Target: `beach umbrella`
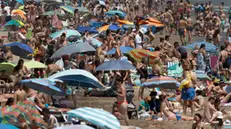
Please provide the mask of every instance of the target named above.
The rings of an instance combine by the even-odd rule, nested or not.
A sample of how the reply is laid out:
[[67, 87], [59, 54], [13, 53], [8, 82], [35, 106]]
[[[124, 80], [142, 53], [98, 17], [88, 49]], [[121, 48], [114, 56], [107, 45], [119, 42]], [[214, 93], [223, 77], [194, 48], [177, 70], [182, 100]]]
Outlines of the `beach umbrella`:
[[4, 26], [9, 26], [13, 25], [18, 27], [26, 25], [21, 21], [19, 20], [11, 20], [7, 22]]
[[95, 128], [85, 125], [66, 125], [64, 126], [63, 126], [55, 128], [53, 129], [93, 129]]
[[46, 79], [25, 79], [27, 80], [22, 80], [21, 83], [27, 87], [35, 90], [41, 92], [45, 93], [49, 95], [58, 96], [64, 96], [66, 95], [64, 91], [63, 91], [59, 88], [54, 85], [58, 85], [56, 83], [50, 80]]
[[74, 11], [77, 9], [75, 8], [74, 7], [69, 5], [64, 5], [66, 6], [61, 6], [59, 7], [66, 11], [74, 15]]
[[87, 31], [92, 34], [97, 33], [99, 32], [95, 29], [97, 28], [86, 26], [79, 26], [77, 29], [77, 31], [81, 33], [85, 33]]
[[103, 22], [91, 21], [89, 22], [90, 26], [97, 28], [104, 26], [102, 25], [106, 23]]
[[153, 23], [162, 24], [160, 21], [154, 18], [150, 17], [148, 17], [147, 20]]
[[102, 129], [121, 129], [120, 124], [120, 123], [116, 117], [110, 113], [104, 110], [96, 108], [86, 107], [82, 107], [84, 108], [78, 108], [74, 110], [68, 111], [67, 113], [70, 118], [78, 118], [82, 120], [85, 120], [97, 126]]
[[38, 68], [42, 69], [40, 68], [44, 69], [42, 68], [46, 68], [48, 67], [44, 64], [40, 62], [33, 60], [31, 60], [26, 62], [25, 61], [24, 66], [25, 66], [30, 69]]
[[50, 79], [57, 79], [61, 80], [67, 84], [71, 86], [77, 86], [91, 88], [89, 87], [94, 88], [103, 88], [103, 86], [96, 77], [89, 72], [84, 70], [78, 69], [70, 69], [72, 70], [68, 70], [62, 71], [58, 73], [54, 74], [47, 78]]
[[160, 87], [158, 88], [173, 89], [177, 89], [180, 85], [180, 83], [178, 81], [171, 77], [163, 76], [159, 76], [161, 77], [154, 77], [145, 81], [145, 82], [140, 85], [143, 87], [153, 88]]
[[51, 59], [58, 58], [59, 58], [63, 55], [71, 55], [77, 53], [93, 52], [97, 51], [94, 49], [96, 48], [93, 48], [89, 43], [85, 43], [82, 42], [78, 43], [74, 43], [63, 47], [57, 50], [51, 57]]
[[59, 12], [52, 11], [48, 11], [44, 13], [43, 14], [43, 15], [48, 16], [52, 16], [56, 14], [58, 15], [56, 16], [64, 17], [62, 16], [66, 16], [65, 15]]
[[14, 14], [21, 14], [25, 15], [26, 14], [23, 10], [19, 9], [14, 9], [14, 11], [13, 9], [11, 13]]
[[25, 15], [26, 13], [20, 9], [14, 9], [16, 10], [12, 10], [11, 14], [12, 12], [12, 15], [19, 15], [22, 19], [26, 20], [26, 16]]
[[129, 64], [128, 60], [109, 60], [111, 61], [106, 61], [100, 65], [96, 68], [96, 71], [103, 71], [118, 70], [133, 70], [137, 68], [135, 67], [130, 63]]
[[152, 64], [156, 63], [155, 62], [155, 59], [157, 56], [158, 58], [160, 53], [158, 52], [152, 52], [148, 50], [140, 49], [134, 49], [132, 50], [127, 54], [134, 59], [136, 61], [141, 62], [142, 60], [142, 58], [147, 58], [149, 59], [149, 63]]
[[23, 10], [24, 9], [24, 5], [22, 5], [18, 7], [18, 9]]
[[18, 119], [19, 116], [22, 116], [28, 125], [33, 123], [42, 128], [46, 127], [46, 123], [44, 121], [41, 117], [41, 116], [36, 107], [33, 101], [29, 100], [26, 100], [22, 102], [16, 102], [18, 103], [11, 106], [6, 106], [0, 109], [1, 111], [1, 116], [0, 116], [3, 120], [4, 122], [1, 123], [8, 123], [17, 126], [21, 125], [21, 124]]
[[8, 62], [4, 62], [0, 63], [0, 71], [5, 71], [6, 74], [12, 74], [13, 72], [13, 70], [16, 65]]
[[17, 2], [23, 5], [24, 5], [24, 0], [16, 0]]
[[59, 37], [64, 33], [65, 33], [67, 38], [70, 36], [76, 36], [81, 37], [81, 34], [76, 30], [67, 29], [63, 29], [63, 30], [58, 31], [51, 34], [50, 33], [50, 37], [52, 37], [54, 39]]
[[20, 129], [15, 126], [10, 124], [9, 124], [0, 124], [0, 129]]
[[205, 44], [205, 50], [208, 52], [215, 53], [217, 51], [217, 47], [213, 44], [208, 42], [203, 41], [201, 42], [196, 42], [189, 44], [183, 47], [187, 48], [185, 49], [189, 49], [193, 50], [197, 44], [198, 48], [199, 46], [200, 48], [201, 44]]
[[116, 24], [112, 24], [110, 25], [105, 25], [98, 29], [98, 31], [101, 31], [99, 32], [104, 31], [105, 31], [109, 29], [109, 30], [114, 31], [116, 31], [122, 28]]
[[6, 47], [10, 47], [11, 52], [15, 55], [25, 59], [32, 59], [31, 55], [30, 57], [29, 55], [33, 53], [33, 49], [29, 46], [26, 44], [18, 42], [13, 42], [11, 43], [3, 45]]
[[101, 43], [98, 39], [95, 38], [92, 38], [92, 40], [90, 40], [89, 44], [96, 48], [100, 47], [102, 45], [102, 41]]
[[[121, 52], [121, 53], [125, 54], [129, 52], [134, 49], [135, 48], [133, 48], [126, 46], [120, 46], [120, 48], [119, 48]], [[116, 52], [116, 48], [114, 48], [110, 50], [106, 53], [109, 55], [111, 54], [115, 54]]]
[[77, 7], [78, 11], [78, 12], [83, 13], [88, 13], [89, 11], [87, 8], [82, 6], [83, 7]]
[[111, 10], [105, 13], [106, 15], [111, 17], [112, 16], [118, 15], [120, 17], [125, 17], [126, 15], [126, 13], [118, 10]]
[[118, 23], [123, 24], [130, 25], [134, 25], [134, 23], [127, 20], [117, 20]]

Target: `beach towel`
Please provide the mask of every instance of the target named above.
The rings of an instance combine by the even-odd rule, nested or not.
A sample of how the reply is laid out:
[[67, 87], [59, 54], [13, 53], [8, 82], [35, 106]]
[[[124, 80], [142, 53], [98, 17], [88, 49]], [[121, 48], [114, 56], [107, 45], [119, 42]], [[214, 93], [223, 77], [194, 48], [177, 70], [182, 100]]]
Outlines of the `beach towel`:
[[168, 71], [167, 69], [168, 75], [168, 76], [175, 77], [177, 77], [181, 75], [183, 71], [183, 69], [181, 65], [179, 67], [179, 63], [177, 62], [168, 62], [168, 67], [167, 65]]
[[210, 56], [210, 65], [211, 69], [213, 69], [217, 67], [218, 65], [218, 61], [219, 57], [217, 56]]

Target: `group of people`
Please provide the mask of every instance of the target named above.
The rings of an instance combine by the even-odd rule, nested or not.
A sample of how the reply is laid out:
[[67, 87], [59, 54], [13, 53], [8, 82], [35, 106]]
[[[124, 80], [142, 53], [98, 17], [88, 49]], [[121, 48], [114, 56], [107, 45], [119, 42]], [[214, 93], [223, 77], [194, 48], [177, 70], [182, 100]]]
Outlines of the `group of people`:
[[[1, 76], [5, 81], [0, 87], [5, 89], [5, 93], [1, 96], [8, 99], [6, 105], [10, 106], [18, 102], [26, 100], [28, 98], [33, 99], [36, 104], [41, 106], [40, 108], [44, 115], [44, 119], [48, 124], [50, 129], [56, 126], [57, 120], [52, 116], [44, 105], [45, 104], [53, 105], [50, 96], [43, 93], [38, 93], [19, 84], [20, 80], [33, 77], [42, 78], [62, 70], [73, 69], [83, 69], [88, 71], [95, 75], [99, 81], [106, 85], [113, 82], [116, 87], [115, 93], [117, 97], [117, 105], [113, 108], [114, 115], [123, 118], [128, 126], [129, 120], [127, 113], [128, 104], [126, 96], [126, 90], [125, 85], [138, 85], [132, 80], [131, 73], [136, 73], [140, 75], [139, 81], [143, 83], [151, 76], [166, 76], [168, 62], [178, 62], [183, 68], [183, 76], [177, 80], [182, 83], [178, 91], [173, 95], [163, 90], [158, 90], [154, 89], [149, 96], [144, 97], [144, 88], [140, 88], [138, 95], [140, 102], [138, 110], [147, 112], [150, 116], [154, 116], [171, 120], [179, 120], [179, 116], [182, 120], [194, 120], [193, 129], [203, 128], [203, 121], [211, 123], [213, 126], [218, 119], [219, 127], [223, 121], [230, 120], [231, 117], [219, 105], [230, 102], [231, 96], [224, 88], [228, 86], [228, 82], [231, 78], [231, 27], [227, 29], [226, 38], [223, 45], [221, 37], [224, 32], [226, 25], [230, 20], [224, 10], [224, 2], [219, 6], [218, 11], [214, 11], [212, 2], [193, 5], [188, 1], [181, 0], [176, 2], [160, 0], [136, 0], [116, 1], [105, 0], [103, 5], [99, 0], [91, 0], [79, 1], [73, 0], [71, 6], [75, 7], [80, 6], [84, 6], [90, 11], [90, 15], [84, 15], [77, 8], [73, 15], [54, 5], [50, 7], [33, 1], [25, 1], [24, 8], [26, 19], [22, 19], [26, 26], [19, 27], [5, 27], [9, 31], [13, 30], [15, 36], [8, 35], [10, 41], [21, 41], [31, 47], [34, 52], [31, 56], [37, 61], [44, 63], [49, 67], [46, 70], [42, 69], [29, 69], [24, 66], [24, 60], [20, 59], [12, 72], [12, 75], [7, 76], [5, 71], [1, 71]], [[81, 26], [90, 26], [90, 22], [99, 22], [108, 24], [117, 23], [120, 20], [128, 20], [134, 22], [135, 28], [128, 28], [126, 32], [122, 29], [114, 31], [108, 29], [104, 32], [97, 35], [97, 39], [103, 44], [96, 47], [95, 55], [77, 54], [70, 56], [62, 55], [63, 67], [55, 64], [55, 60], [50, 59], [53, 53], [59, 49], [69, 44], [67, 33], [63, 33], [59, 38], [53, 39], [48, 36], [52, 33], [63, 28], [72, 29]], [[216, 67], [210, 71], [208, 67], [206, 45], [196, 46], [191, 53], [182, 46], [193, 42], [192, 36], [200, 37], [204, 37], [207, 42], [212, 43], [218, 47], [219, 55], [219, 59]], [[105, 61], [111, 59], [126, 59], [137, 68], [135, 71], [128, 71], [100, 72], [94, 69]], [[128, 46], [137, 49], [154, 50], [159, 56], [154, 59], [154, 64], [149, 64], [149, 59], [144, 56], [140, 62], [138, 62], [128, 55], [124, 54], [120, 51], [120, 46]], [[1, 2], [1, 21], [2, 25], [16, 17], [11, 15], [11, 11], [18, 8], [21, 5], [13, 0]], [[139, 24], [141, 20], [145, 20], [151, 17], [154, 17], [163, 23], [165, 27], [159, 32], [161, 36], [155, 34], [151, 26], [145, 32], [141, 30]], [[7, 41], [1, 41], [0, 58], [2, 62], [10, 62], [15, 63], [15, 58], [9, 47], [2, 47]], [[195, 70], [201, 70], [208, 73], [212, 80], [208, 81], [203, 81], [196, 78]], [[81, 36], [84, 42], [92, 45], [93, 34], [89, 31], [85, 31]], [[111, 10], [119, 10], [127, 14], [125, 18], [117, 14], [110, 17], [106, 17], [105, 12]], [[49, 8], [55, 11], [54, 15], [50, 16], [41, 15], [46, 11], [50, 11]], [[106, 55], [106, 52], [114, 48], [116, 49], [115, 55], [110, 56]], [[204, 110], [204, 114], [194, 114], [194, 110]], [[187, 117], [188, 107], [191, 108], [191, 117]], [[175, 34], [180, 36], [180, 41], [175, 40]], [[175, 114], [182, 110], [184, 115]], [[59, 17], [59, 13], [65, 14], [65, 17]], [[200, 89], [200, 85], [206, 85], [204, 89]], [[68, 22], [68, 25], [64, 25], [62, 21]], [[188, 41], [184, 40], [188, 34]], [[26, 125], [22, 125], [22, 128], [27, 128]], [[221, 115], [223, 115], [221, 121], [219, 120]], [[207, 101], [205, 95], [209, 97]], [[158, 7], [165, 8], [164, 10]], [[151, 66], [151, 73], [149, 69]]]

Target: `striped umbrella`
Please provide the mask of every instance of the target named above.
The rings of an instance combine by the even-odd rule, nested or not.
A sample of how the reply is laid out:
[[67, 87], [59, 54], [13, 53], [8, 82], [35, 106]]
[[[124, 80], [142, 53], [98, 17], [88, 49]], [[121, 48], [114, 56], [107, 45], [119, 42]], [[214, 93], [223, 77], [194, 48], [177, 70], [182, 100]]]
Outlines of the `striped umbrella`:
[[152, 52], [147, 50], [141, 49], [135, 49], [131, 50], [128, 54], [130, 56], [135, 60], [139, 62], [143, 61], [142, 60], [142, 58], [150, 57], [149, 58], [149, 62], [150, 64], [154, 64], [155, 62], [155, 58], [159, 56], [160, 53], [158, 52]]
[[1, 116], [3, 119], [5, 121], [14, 125], [18, 126], [20, 124], [18, 120], [18, 117], [22, 115], [26, 122], [26, 123], [31, 124], [33, 120], [37, 126], [43, 127], [47, 125], [46, 124], [41, 117], [41, 116], [36, 107], [35, 106], [34, 102], [30, 101], [31, 100], [27, 100], [23, 102], [18, 102], [18, 103], [12, 106], [7, 106], [1, 109]]
[[110, 113], [106, 111], [101, 109], [88, 107], [83, 107], [85, 108], [80, 108], [73, 110], [72, 110], [66, 113], [69, 115], [69, 118], [77, 118], [88, 121], [89, 122], [101, 128], [102, 129], [121, 129], [120, 124], [118, 120], [115, 116]]
[[154, 77], [150, 79], [149, 79], [145, 82], [140, 85], [144, 87], [154, 88], [156, 87], [168, 89], [177, 89], [180, 85], [180, 83], [178, 81], [171, 77], [165, 76], [162, 76], [158, 77]]

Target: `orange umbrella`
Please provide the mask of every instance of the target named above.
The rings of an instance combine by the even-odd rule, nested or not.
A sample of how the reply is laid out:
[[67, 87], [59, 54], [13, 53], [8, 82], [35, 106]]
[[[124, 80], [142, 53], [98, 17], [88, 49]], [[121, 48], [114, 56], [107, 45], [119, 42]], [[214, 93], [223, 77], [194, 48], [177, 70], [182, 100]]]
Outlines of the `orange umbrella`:
[[117, 20], [118, 23], [122, 24], [133, 25], [134, 23], [127, 20]]
[[139, 62], [143, 61], [142, 60], [142, 58], [150, 57], [149, 58], [149, 62], [150, 64], [154, 64], [155, 60], [154, 59], [159, 56], [160, 53], [158, 52], [152, 52], [147, 50], [141, 49], [135, 49], [131, 51], [127, 54], [129, 55], [135, 60]]
[[106, 31], [109, 27], [111, 25], [106, 25], [102, 26], [102, 27], [97, 30], [99, 31]]
[[147, 19], [151, 22], [161, 24], [161, 22], [160, 21], [150, 17]]
[[164, 24], [151, 22], [148, 21], [147, 24], [152, 26], [159, 27], [164, 27]]
[[19, 15], [22, 19], [26, 20], [25, 14], [27, 14], [25, 12], [19, 9], [16, 9], [12, 11], [12, 14]]

